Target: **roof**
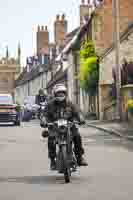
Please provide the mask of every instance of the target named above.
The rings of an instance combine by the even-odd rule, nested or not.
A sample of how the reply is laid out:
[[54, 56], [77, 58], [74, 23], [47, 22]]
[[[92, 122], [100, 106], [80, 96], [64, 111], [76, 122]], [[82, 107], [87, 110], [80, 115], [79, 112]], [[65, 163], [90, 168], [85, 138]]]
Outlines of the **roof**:
[[79, 32], [80, 28], [81, 27], [78, 27], [76, 28], [72, 31], [66, 35], [66, 40], [65, 38], [66, 42], [66, 43], [63, 49], [60, 54], [56, 57], [55, 61], [58, 62], [61, 60], [62, 56], [63, 53], [64, 55], [64, 53], [71, 43], [72, 40], [73, 42], [73, 38], [75, 38], [77, 33]]
[[73, 31], [72, 31], [65, 36], [67, 37], [71, 37], [71, 38], [79, 31], [80, 27], [75, 28]]
[[81, 28], [77, 29], [77, 31], [71, 40], [66, 46], [63, 51], [64, 54], [68, 54], [69, 53], [71, 49], [73, 49], [75, 45], [76, 45], [78, 41], [80, 41], [82, 37], [86, 32], [87, 31], [89, 30], [91, 22], [93, 18], [94, 14], [92, 13], [90, 18], [87, 23], [82, 26]]
[[16, 84], [16, 87], [20, 85], [22, 85], [29, 81], [34, 79], [43, 73], [44, 73], [45, 69], [42, 69], [41, 66], [36, 66], [36, 68], [34, 68], [29, 72], [28, 73], [25, 68], [25, 71], [21, 73], [19, 77], [16, 81], [15, 86]]
[[61, 68], [60, 71], [59, 71], [55, 74], [53, 79], [50, 81], [49, 82], [47, 86], [47, 88], [50, 88], [51, 87], [59, 81], [63, 79], [67, 79], [67, 69], [63, 71], [62, 70]]

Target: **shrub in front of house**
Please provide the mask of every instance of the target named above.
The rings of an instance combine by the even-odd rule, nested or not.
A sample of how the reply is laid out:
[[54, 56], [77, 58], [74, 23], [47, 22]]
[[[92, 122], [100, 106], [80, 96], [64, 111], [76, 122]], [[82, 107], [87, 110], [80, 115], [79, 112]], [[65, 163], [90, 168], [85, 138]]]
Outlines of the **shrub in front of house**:
[[133, 99], [129, 99], [131, 100], [128, 100], [128, 105], [127, 103], [128, 110], [133, 116]]
[[88, 93], [91, 93], [89, 94], [93, 95], [95, 94], [98, 87], [99, 73], [99, 67], [97, 54], [96, 54], [94, 45], [92, 41], [86, 41], [84, 45], [82, 47], [80, 51], [80, 75], [79, 73], [80, 84], [81, 88]]

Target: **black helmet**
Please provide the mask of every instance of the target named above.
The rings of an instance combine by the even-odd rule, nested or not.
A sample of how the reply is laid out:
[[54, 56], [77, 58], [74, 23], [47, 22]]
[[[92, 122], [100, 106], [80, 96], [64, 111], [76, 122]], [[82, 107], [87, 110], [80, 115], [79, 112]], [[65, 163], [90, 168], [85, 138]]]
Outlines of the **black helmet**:
[[44, 93], [43, 89], [39, 89], [39, 95], [44, 95]]

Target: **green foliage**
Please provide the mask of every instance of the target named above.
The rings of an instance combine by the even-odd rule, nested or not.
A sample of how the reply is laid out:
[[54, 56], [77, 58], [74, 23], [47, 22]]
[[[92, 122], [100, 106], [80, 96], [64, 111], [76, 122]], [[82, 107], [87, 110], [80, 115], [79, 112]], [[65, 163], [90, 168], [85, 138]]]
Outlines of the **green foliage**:
[[80, 52], [80, 82], [81, 88], [87, 92], [88, 93], [95, 93], [98, 85], [99, 75], [99, 71], [98, 58], [95, 51], [94, 44], [90, 41], [88, 42], [86, 42]]
[[80, 52], [80, 57], [84, 59], [91, 57], [96, 57], [96, 54], [94, 44], [93, 45], [92, 41], [88, 41], [90, 42], [86, 42], [83, 46], [83, 47]]
[[133, 114], [133, 99], [129, 99], [131, 100], [128, 100], [127, 107], [128, 107], [128, 111]]

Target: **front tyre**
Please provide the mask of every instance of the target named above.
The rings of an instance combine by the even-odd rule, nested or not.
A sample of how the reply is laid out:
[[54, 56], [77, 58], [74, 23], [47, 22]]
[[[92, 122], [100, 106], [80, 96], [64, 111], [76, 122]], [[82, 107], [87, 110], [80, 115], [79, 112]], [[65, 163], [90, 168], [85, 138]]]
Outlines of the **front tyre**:
[[70, 168], [66, 168], [64, 171], [64, 175], [65, 183], [70, 183], [70, 177], [71, 175]]
[[65, 145], [63, 146], [62, 147], [63, 162], [64, 174], [65, 183], [69, 183], [70, 181], [71, 174], [70, 167], [68, 161], [67, 149]]

